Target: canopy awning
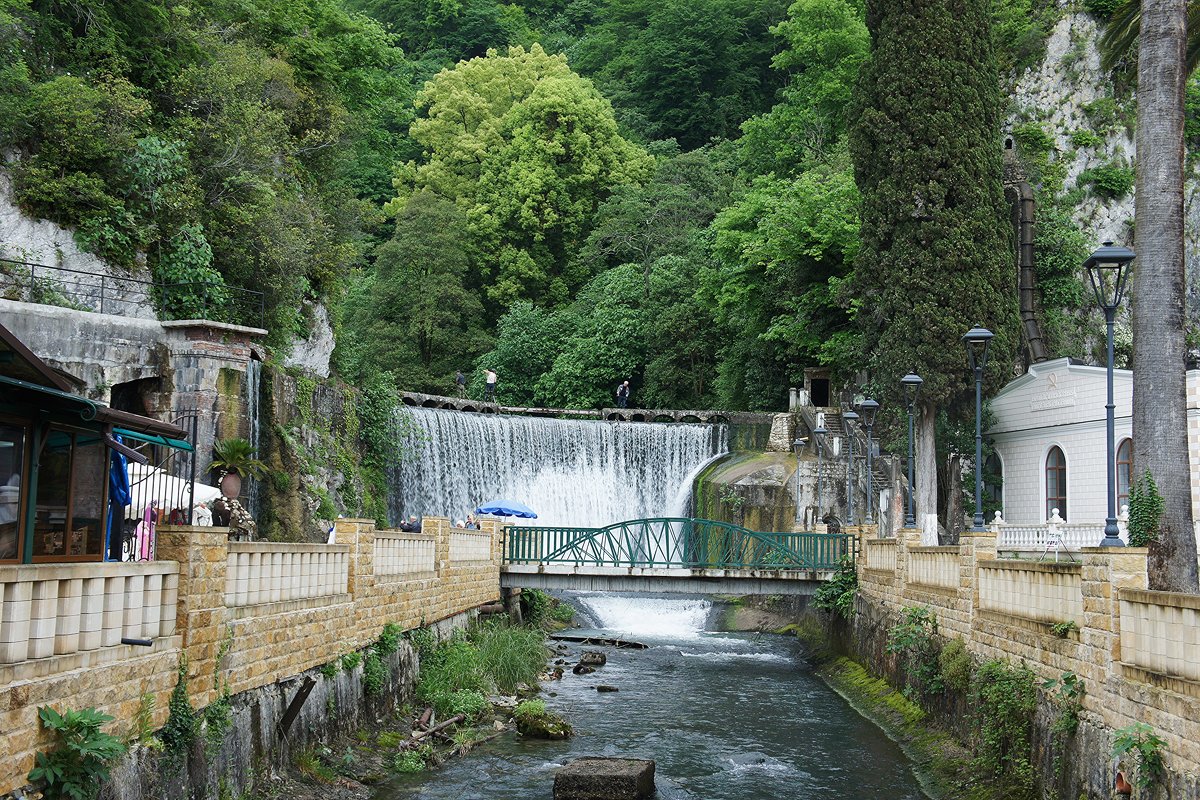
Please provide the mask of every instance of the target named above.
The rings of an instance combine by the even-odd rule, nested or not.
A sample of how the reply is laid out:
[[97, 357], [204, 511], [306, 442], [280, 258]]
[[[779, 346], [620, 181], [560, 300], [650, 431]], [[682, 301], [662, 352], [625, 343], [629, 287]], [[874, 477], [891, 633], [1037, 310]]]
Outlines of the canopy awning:
[[194, 451], [193, 445], [185, 440], [159, 435], [126, 429], [121, 427], [114, 427], [113, 432], [119, 434], [125, 438], [169, 447], [175, 449], [190, 451]]

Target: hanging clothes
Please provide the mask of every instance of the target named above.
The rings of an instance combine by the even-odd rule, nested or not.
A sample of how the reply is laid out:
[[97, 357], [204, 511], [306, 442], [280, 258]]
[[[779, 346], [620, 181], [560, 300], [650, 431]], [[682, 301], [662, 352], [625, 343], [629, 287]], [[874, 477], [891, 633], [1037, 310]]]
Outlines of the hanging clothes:
[[[109, 511], [105, 534], [105, 560], [122, 561], [125, 509], [131, 502], [131, 498], [127, 459], [124, 455], [113, 449], [110, 456], [109, 485]], [[118, 433], [112, 437], [119, 443], [123, 443], [123, 439]]]
[[132, 561], [153, 561], [155, 554], [155, 530], [158, 514], [155, 502], [151, 501], [145, 508], [143, 519], [138, 524], [135, 530], [134, 542], [135, 544]]

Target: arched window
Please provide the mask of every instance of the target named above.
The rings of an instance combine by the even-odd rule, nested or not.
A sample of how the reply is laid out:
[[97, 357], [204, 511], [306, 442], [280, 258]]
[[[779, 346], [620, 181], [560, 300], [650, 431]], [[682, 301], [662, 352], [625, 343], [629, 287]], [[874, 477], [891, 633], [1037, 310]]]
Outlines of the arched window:
[[1058, 509], [1060, 515], [1065, 521], [1067, 517], [1067, 464], [1063, 452], [1058, 446], [1054, 446], [1048, 453], [1045, 466], [1046, 484], [1046, 501], [1045, 512], [1047, 520], [1051, 517], [1054, 509]]
[[1132, 450], [1132, 441], [1129, 437], [1120, 443], [1116, 453], [1116, 475], [1118, 512], [1121, 506], [1128, 503], [1131, 485], [1133, 455]]
[[998, 454], [992, 452], [984, 461], [984, 479], [983, 494], [986, 501], [985, 508], [1003, 509], [1003, 469], [1001, 460]]

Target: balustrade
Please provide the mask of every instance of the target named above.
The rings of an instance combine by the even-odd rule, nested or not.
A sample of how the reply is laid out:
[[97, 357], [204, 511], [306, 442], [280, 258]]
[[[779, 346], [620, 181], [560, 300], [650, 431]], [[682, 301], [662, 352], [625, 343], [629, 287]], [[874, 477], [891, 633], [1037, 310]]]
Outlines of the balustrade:
[[491, 560], [492, 554], [492, 537], [490, 533], [472, 530], [454, 529], [450, 535], [449, 549], [451, 562], [486, 562]]
[[227, 560], [225, 602], [228, 607], [248, 606], [346, 594], [348, 585], [349, 546], [343, 545], [309, 544], [264, 542], [230, 542]]
[[376, 531], [374, 542], [374, 568], [377, 576], [387, 578], [402, 576], [408, 577], [433, 574], [435, 570], [435, 558], [436, 540], [434, 535], [393, 531]]
[[125, 563], [0, 566], [0, 663], [10, 663], [119, 645], [122, 638], [155, 639], [175, 632], [179, 565], [172, 562]]

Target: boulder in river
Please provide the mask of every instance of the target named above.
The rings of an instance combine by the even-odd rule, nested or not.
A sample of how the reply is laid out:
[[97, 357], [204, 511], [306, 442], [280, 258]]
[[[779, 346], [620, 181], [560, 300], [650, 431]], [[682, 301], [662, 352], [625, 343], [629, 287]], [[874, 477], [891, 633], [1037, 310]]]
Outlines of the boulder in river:
[[619, 691], [618, 687], [602, 684], [600, 684], [595, 687], [597, 692], [604, 693], [617, 692]]
[[585, 675], [593, 673], [595, 669], [582, 663], [578, 663], [573, 668], [572, 672], [577, 675]]
[[653, 797], [655, 793], [654, 775], [656, 763], [652, 760], [617, 758], [583, 757], [571, 762], [557, 772], [554, 784], [553, 800], [642, 800]]
[[555, 740], [566, 739], [573, 735], [573, 728], [562, 717], [544, 708], [544, 704], [539, 703], [540, 708], [534, 708], [518, 707], [514, 717], [519, 734], [532, 738]]
[[587, 666], [598, 667], [606, 664], [606, 656], [603, 652], [595, 651], [583, 651], [580, 656], [579, 663]]

